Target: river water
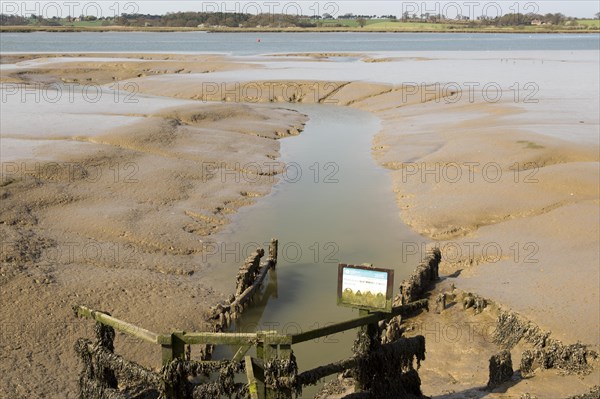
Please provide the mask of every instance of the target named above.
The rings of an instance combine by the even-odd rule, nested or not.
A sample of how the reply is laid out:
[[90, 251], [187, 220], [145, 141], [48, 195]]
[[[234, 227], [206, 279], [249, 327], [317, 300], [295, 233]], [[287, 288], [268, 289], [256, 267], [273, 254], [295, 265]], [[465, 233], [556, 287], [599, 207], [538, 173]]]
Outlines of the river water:
[[[266, 245], [271, 237], [279, 238], [279, 259], [276, 272], [270, 275], [269, 282], [252, 306], [243, 315], [235, 327], [237, 331], [276, 330], [282, 333], [293, 334], [356, 317], [359, 311], [336, 306], [338, 263], [358, 264], [371, 262], [374, 266], [395, 269], [395, 286], [410, 274], [421, 258], [412, 245], [424, 241], [400, 221], [388, 171], [376, 164], [370, 153], [372, 139], [379, 129], [379, 120], [369, 113], [339, 106], [315, 105], [288, 105], [310, 116], [304, 131], [298, 136], [281, 140], [281, 158], [288, 166], [271, 194], [258, 200], [257, 204], [243, 208], [234, 216], [230, 225], [220, 234], [219, 251], [208, 259], [214, 267], [213, 278], [222, 282], [224, 292], [233, 292], [233, 274], [242, 259], [236, 257], [241, 252], [245, 256], [257, 245]], [[301, 371], [350, 356], [355, 330], [294, 346]], [[403, 246], [411, 250], [403, 252]]]
[[272, 53], [317, 52], [414, 51], [496, 51], [549, 50], [600, 50], [600, 36], [596, 34], [521, 34], [429, 33], [312, 33], [215, 33], [193, 32], [88, 32], [66, 33], [55, 32], [9, 33], [0, 34], [0, 51], [7, 52], [192, 52], [228, 53], [234, 55], [254, 55]]

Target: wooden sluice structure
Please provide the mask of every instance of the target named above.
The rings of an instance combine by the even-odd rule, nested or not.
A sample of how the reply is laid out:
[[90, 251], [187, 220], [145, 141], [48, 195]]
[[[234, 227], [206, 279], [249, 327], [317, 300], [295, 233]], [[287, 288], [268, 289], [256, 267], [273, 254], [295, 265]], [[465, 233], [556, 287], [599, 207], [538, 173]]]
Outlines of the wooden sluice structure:
[[[84, 367], [79, 377], [80, 399], [130, 399], [137, 398], [184, 399], [222, 398], [283, 399], [301, 395], [303, 386], [314, 385], [324, 377], [349, 370], [356, 381], [357, 391], [377, 397], [389, 397], [391, 391], [399, 398], [421, 397], [419, 376], [413, 365], [425, 359], [425, 339], [421, 336], [403, 338], [398, 327], [400, 317], [428, 308], [428, 300], [403, 301], [401, 293], [396, 297], [391, 313], [362, 311], [358, 318], [293, 335], [283, 335], [273, 331], [259, 331], [252, 333], [235, 333], [227, 332], [230, 321], [238, 316], [256, 293], [268, 274], [277, 265], [277, 240], [272, 240], [266, 262], [260, 262], [265, 253], [261, 248], [249, 257], [238, 273], [236, 295], [231, 298], [228, 304], [221, 304], [212, 309], [210, 317], [215, 323], [215, 332], [195, 332], [175, 331], [163, 334], [153, 332], [118, 319], [106, 313], [79, 306], [73, 307], [77, 316], [90, 318], [96, 321], [95, 342], [85, 339], [76, 340], [75, 350], [82, 360]], [[292, 349], [293, 345], [353, 329], [360, 327], [351, 358], [300, 372]], [[115, 330], [161, 347], [162, 367], [158, 370], [149, 370], [114, 353]], [[212, 347], [226, 345], [239, 348], [232, 358], [227, 360], [209, 360]], [[206, 355], [199, 362], [186, 355], [186, 346], [202, 345]], [[426, 274], [427, 279], [436, 279], [439, 254], [429, 260], [433, 271]], [[256, 348], [256, 357], [246, 355], [251, 348]], [[239, 382], [241, 373], [246, 375], [246, 382]], [[204, 377], [209, 382], [199, 383], [197, 377]]]

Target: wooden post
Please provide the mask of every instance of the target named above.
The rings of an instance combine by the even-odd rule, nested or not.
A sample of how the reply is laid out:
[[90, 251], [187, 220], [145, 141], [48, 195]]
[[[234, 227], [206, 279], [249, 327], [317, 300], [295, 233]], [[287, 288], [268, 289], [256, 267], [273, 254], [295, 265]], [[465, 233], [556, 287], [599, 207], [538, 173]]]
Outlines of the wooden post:
[[[358, 377], [358, 372], [355, 381], [355, 392], [358, 393], [362, 392], [364, 387], [363, 386], [359, 378]], [[368, 311], [363, 309], [359, 309], [359, 317], [361, 317], [368, 316], [369, 312]], [[366, 332], [368, 326], [364, 325], [359, 328], [359, 334]]]
[[264, 364], [266, 365], [266, 364], [273, 356], [273, 349], [271, 345], [268, 332], [266, 332], [262, 334], [262, 339], [264, 343], [263, 346], [263, 350], [262, 359]]
[[183, 332], [175, 332], [171, 334], [169, 342], [161, 343], [162, 353], [162, 364], [165, 365], [178, 358], [184, 360], [185, 360], [185, 342], [179, 338], [176, 334], [183, 334]]
[[279, 348], [280, 358], [282, 359], [286, 359], [286, 360], [291, 358], [292, 351], [291, 349], [291, 345], [287, 344], [280, 344]]
[[[291, 345], [289, 344], [280, 344], [279, 347], [279, 357], [280, 359], [289, 360], [291, 359], [292, 353]], [[281, 394], [287, 399], [291, 399], [293, 398], [292, 391], [291, 389], [285, 389]]]
[[260, 360], [257, 361], [249, 356], [246, 356], [244, 360], [245, 362], [245, 367], [249, 385], [248, 387], [249, 395], [250, 399], [264, 399], [265, 388], [264, 385], [264, 370], [259, 363]]
[[[262, 360], [262, 364], [265, 365], [272, 360], [278, 356], [278, 341], [274, 336], [278, 334], [273, 331], [268, 331], [259, 333], [259, 342], [262, 341], [263, 342], [261, 350], [262, 354], [262, 359], [257, 344], [257, 356]], [[277, 398], [277, 391], [270, 387], [265, 384], [265, 399], [273, 399]]]
[[[373, 350], [376, 343], [373, 338], [378, 336], [378, 326], [377, 322], [372, 322], [360, 327], [360, 334], [366, 334], [369, 340], [369, 345], [367, 354], [360, 354], [363, 355], [368, 355]], [[367, 387], [364, 387], [361, 380], [357, 378], [355, 381], [355, 392], [361, 392]], [[370, 311], [363, 309], [359, 309], [359, 317], [366, 317], [370, 315]]]
[[[97, 344], [113, 354], [114, 352], [114, 344], [115, 330], [111, 327], [96, 321], [95, 329]], [[114, 371], [109, 367], [102, 364], [96, 364], [97, 369], [96, 372], [96, 379], [100, 386], [114, 389], [118, 389], [118, 382]]]
[[274, 238], [273, 238], [269, 246], [269, 258], [273, 263], [273, 267], [274, 269], [277, 263], [278, 253], [278, 240]]
[[257, 336], [256, 353], [258, 359], [263, 360], [264, 358], [265, 349], [264, 340], [264, 333], [258, 331]]
[[[162, 362], [164, 367], [176, 359], [185, 360], [185, 342], [177, 334], [183, 334], [183, 332], [173, 332], [170, 336], [162, 337], [161, 341], [162, 357]], [[172, 381], [166, 383], [166, 391], [164, 393], [168, 399], [182, 399], [180, 389], [181, 387], [174, 385]]]
[[266, 335], [262, 332], [257, 332], [257, 338], [256, 351], [258, 363], [262, 366], [262, 376], [261, 381], [263, 381], [263, 385], [259, 384], [257, 385], [258, 391], [257, 396], [262, 399], [266, 397], [266, 388], [264, 382], [264, 371], [265, 357], [266, 359], [265, 353], [268, 353], [268, 349], [265, 344], [265, 339]]

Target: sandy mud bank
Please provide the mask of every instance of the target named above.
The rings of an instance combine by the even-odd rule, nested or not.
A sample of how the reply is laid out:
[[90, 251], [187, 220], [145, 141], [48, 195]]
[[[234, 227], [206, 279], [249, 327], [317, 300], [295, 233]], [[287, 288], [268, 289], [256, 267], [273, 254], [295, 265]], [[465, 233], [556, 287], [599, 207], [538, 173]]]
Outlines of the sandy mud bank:
[[[138, 94], [196, 100], [196, 104], [125, 113], [135, 119], [90, 136], [48, 137], [37, 131], [11, 133], [3, 129], [2, 141], [22, 151], [22, 159], [30, 161], [53, 154], [50, 159], [84, 166], [73, 176], [40, 175], [39, 170], [19, 175], [14, 173], [2, 182], [2, 233], [13, 245], [2, 248], [2, 301], [15, 304], [1, 315], [9, 327], [1, 344], [11, 361], [2, 363], [7, 392], [23, 397], [40, 392], [59, 395], [72, 394], [73, 380], [66, 374], [57, 379], [54, 372], [57, 365], [73, 372], [76, 368], [71, 346], [59, 337], [63, 320], [70, 320], [69, 303], [80, 302], [108, 310], [119, 309], [119, 314], [131, 322], [162, 327], [198, 328], [198, 310], [224, 296], [202, 283], [201, 243], [226, 223], [228, 214], [269, 192], [273, 179], [262, 174], [251, 185], [204, 178], [202, 164], [242, 171], [244, 163], [273, 161], [278, 155], [277, 139], [300, 132], [304, 116], [266, 103], [328, 103], [368, 110], [381, 119], [381, 132], [373, 139], [373, 157], [392, 174], [399, 218], [423, 236], [422, 242], [399, 243], [399, 253], [434, 244], [442, 249], [441, 275], [447, 278], [439, 289], [448, 291], [450, 282], [460, 291], [476, 293], [506, 308], [512, 308], [567, 344], [578, 342], [599, 347], [600, 272], [598, 267], [600, 182], [598, 143], [573, 140], [570, 132], [593, 133], [600, 123], [597, 113], [590, 113], [584, 120], [559, 113], [550, 100], [537, 108], [553, 118], [542, 119], [523, 105], [505, 101], [492, 102], [480, 97], [451, 101], [458, 93], [451, 91], [431, 95], [377, 78], [381, 83], [340, 79], [327, 82], [312, 80], [242, 80], [214, 78], [204, 72], [264, 67], [215, 57], [168, 60], [144, 55], [145, 60], [42, 62], [35, 67], [36, 58], [5, 60], [24, 64], [1, 71], [2, 82], [31, 84], [57, 82], [134, 83]], [[427, 314], [418, 322], [434, 324], [439, 340], [428, 339], [428, 358], [422, 369], [424, 393], [446, 398], [487, 397], [481, 389], [486, 383], [487, 359], [497, 351], [482, 332], [453, 341], [442, 336], [444, 326], [455, 323], [486, 325], [496, 318], [491, 309], [476, 315], [463, 312], [456, 306], [444, 312]], [[564, 397], [587, 391], [598, 378], [598, 367], [584, 378], [559, 376], [550, 369], [508, 387], [491, 397]], [[133, 262], [126, 264], [81, 254], [88, 243], [121, 250], [119, 257], [132, 256]], [[92, 165], [103, 164], [124, 166], [118, 181], [108, 172], [94, 183], [89, 174]], [[365, 64], [428, 63], [432, 60], [387, 57]], [[10, 370], [29, 368], [40, 377], [37, 381], [23, 379]], [[49, 352], [36, 345], [39, 330], [48, 331]], [[74, 256], [58, 261], [48, 256], [55, 250], [68, 255], [74, 246]], [[177, 303], [177, 315], [151, 310]], [[132, 345], [133, 356], [147, 362], [149, 354]], [[25, 336], [23, 344], [9, 341], [14, 334]], [[562, 138], [544, 132], [555, 131], [558, 125], [564, 133]], [[136, 184], [121, 181], [133, 171]], [[80, 334], [81, 325], [74, 325], [73, 338]], [[127, 298], [145, 298], [144, 306]]]

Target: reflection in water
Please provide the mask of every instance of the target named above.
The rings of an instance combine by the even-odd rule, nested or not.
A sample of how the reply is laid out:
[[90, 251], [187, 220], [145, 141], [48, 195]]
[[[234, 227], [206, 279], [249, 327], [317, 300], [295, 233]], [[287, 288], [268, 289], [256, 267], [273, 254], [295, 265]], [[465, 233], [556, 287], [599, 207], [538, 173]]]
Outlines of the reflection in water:
[[268, 274], [267, 283], [263, 285], [262, 289], [258, 292], [257, 292], [253, 298], [251, 306], [253, 310], [251, 314], [243, 313], [240, 318], [233, 322], [232, 330], [236, 332], [245, 333], [255, 332], [260, 327], [258, 321], [262, 320], [269, 301], [278, 299], [278, 289], [277, 270], [271, 269]]

